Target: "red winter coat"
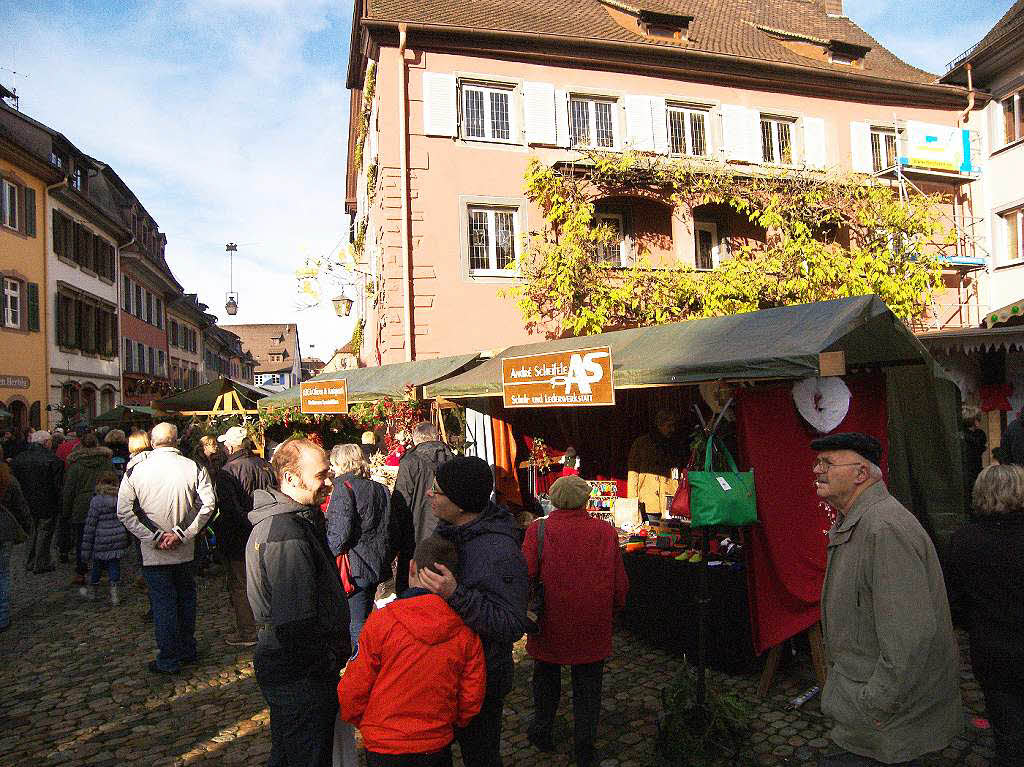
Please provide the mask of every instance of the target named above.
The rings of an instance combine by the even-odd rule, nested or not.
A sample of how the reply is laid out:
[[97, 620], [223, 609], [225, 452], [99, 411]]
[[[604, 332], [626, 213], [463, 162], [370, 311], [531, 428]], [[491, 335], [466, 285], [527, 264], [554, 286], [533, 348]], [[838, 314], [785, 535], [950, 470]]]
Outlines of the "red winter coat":
[[[573, 510], [555, 510], [546, 518], [541, 570], [545, 604], [539, 633], [530, 635], [527, 642], [527, 654], [538, 660], [562, 665], [592, 663], [608, 658], [612, 651], [612, 615], [625, 605], [628, 583], [615, 529], [605, 521], [593, 518], [583, 509]], [[531, 580], [537, 575], [537, 540], [538, 522], [533, 522], [526, 532], [523, 549]]]
[[338, 686], [341, 718], [360, 728], [366, 749], [381, 754], [429, 753], [440, 750], [453, 741], [455, 726], [463, 727], [479, 712], [485, 695], [486, 671], [481, 642], [444, 600], [421, 589], [415, 589], [381, 609], [371, 613], [360, 634], [357, 654], [349, 663]]

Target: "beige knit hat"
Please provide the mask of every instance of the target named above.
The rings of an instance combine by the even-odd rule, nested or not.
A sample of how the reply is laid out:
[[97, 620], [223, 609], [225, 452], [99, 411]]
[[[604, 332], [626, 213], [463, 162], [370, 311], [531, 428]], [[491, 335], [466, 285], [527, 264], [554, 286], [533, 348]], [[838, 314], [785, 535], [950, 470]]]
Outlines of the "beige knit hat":
[[554, 507], [558, 509], [578, 509], [584, 507], [591, 495], [591, 485], [585, 480], [576, 475], [562, 477], [555, 481], [549, 492], [549, 496]]

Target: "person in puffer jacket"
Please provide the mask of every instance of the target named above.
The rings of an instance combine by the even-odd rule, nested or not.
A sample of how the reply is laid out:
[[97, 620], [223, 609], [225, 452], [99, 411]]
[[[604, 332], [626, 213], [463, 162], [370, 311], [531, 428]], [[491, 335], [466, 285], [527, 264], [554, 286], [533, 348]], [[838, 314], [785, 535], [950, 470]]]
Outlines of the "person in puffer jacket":
[[81, 586], [78, 593], [87, 599], [94, 600], [102, 571], [107, 570], [112, 605], [119, 605], [120, 560], [129, 549], [129, 534], [117, 515], [117, 497], [120, 481], [119, 472], [111, 470], [104, 472], [97, 478], [96, 493], [91, 500], [83, 531], [81, 548], [83, 562], [91, 562], [90, 584]]
[[367, 767], [406, 764], [429, 767], [451, 766], [454, 727], [464, 727], [479, 712], [486, 692], [486, 669], [481, 641], [442, 598], [424, 589], [418, 573], [442, 564], [451, 571], [457, 571], [457, 553], [454, 544], [434, 534], [419, 543], [409, 568], [410, 588], [385, 607], [371, 614], [364, 626], [358, 649], [337, 687], [341, 718], [360, 728], [366, 750]]

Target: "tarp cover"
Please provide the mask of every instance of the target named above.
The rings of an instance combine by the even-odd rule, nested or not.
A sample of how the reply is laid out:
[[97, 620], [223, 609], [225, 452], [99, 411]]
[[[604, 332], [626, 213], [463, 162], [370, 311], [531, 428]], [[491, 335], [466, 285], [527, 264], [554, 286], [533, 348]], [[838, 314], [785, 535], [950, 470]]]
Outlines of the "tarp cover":
[[567, 338], [511, 347], [475, 368], [427, 387], [425, 396], [454, 398], [501, 395], [502, 358], [601, 346], [611, 347], [616, 389], [665, 384], [689, 384], [703, 381], [806, 377], [819, 374], [818, 353], [845, 350], [847, 365], [886, 365], [923, 361], [929, 357], [923, 346], [876, 296], [870, 295], [759, 311], [738, 315], [611, 332], [591, 336]]
[[119, 405], [114, 408], [91, 419], [92, 425], [116, 425], [126, 423], [141, 421], [155, 416], [156, 412], [152, 407], [133, 405]]
[[[348, 399], [349, 403], [373, 401], [388, 397], [405, 397], [407, 385], [417, 387], [436, 382], [450, 375], [461, 372], [479, 358], [478, 353], [467, 354], [397, 363], [376, 367], [358, 368], [322, 374], [308, 380], [313, 381], [334, 381], [343, 379], [347, 381]], [[299, 404], [299, 387], [295, 386], [282, 392], [273, 394], [260, 402], [260, 409], [295, 406]]]
[[160, 411], [173, 412], [211, 411], [218, 397], [232, 389], [236, 392], [244, 408], [249, 409], [256, 409], [257, 402], [266, 396], [264, 392], [236, 380], [223, 377], [199, 386], [170, 396], [153, 403]]

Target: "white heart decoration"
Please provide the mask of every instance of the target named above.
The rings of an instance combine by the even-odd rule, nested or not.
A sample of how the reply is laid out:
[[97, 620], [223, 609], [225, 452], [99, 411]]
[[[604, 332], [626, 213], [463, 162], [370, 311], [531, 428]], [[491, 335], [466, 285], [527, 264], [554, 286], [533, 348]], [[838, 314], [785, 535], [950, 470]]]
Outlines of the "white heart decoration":
[[840, 377], [814, 377], [798, 381], [793, 387], [793, 399], [799, 413], [813, 429], [822, 434], [830, 432], [837, 428], [845, 418], [849, 409], [851, 394], [847, 386]]

